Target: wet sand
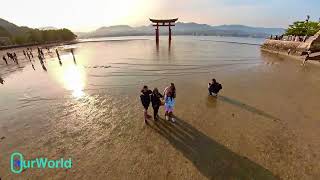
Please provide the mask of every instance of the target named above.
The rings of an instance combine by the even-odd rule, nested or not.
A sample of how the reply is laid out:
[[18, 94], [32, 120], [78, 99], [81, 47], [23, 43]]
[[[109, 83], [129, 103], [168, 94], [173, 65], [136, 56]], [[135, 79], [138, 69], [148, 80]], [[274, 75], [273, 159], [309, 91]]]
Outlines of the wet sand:
[[[163, 39], [158, 50], [152, 40], [137, 40], [113, 42], [97, 42], [76, 44], [76, 65], [69, 53], [62, 53], [62, 67], [54, 56], [46, 59], [47, 72], [42, 69], [37, 59], [34, 61], [36, 71], [32, 69], [29, 61], [7, 67], [0, 61], [0, 72], [5, 81], [0, 87], [0, 175], [2, 179], [183, 179], [318, 179], [320, 175], [320, 135], [319, 131], [320, 103], [320, 67], [309, 64], [303, 68], [300, 61], [260, 51], [259, 47], [249, 40], [248, 44], [236, 44], [232, 38], [233, 43], [202, 41], [206, 38], [176, 37], [170, 49]], [[177, 89], [177, 95], [175, 111], [177, 122], [173, 124], [163, 120], [164, 116], [163, 108], [159, 109], [162, 120], [158, 122], [150, 121], [149, 126], [144, 125], [142, 109], [138, 96], [142, 84], [163, 89], [171, 82], [175, 82]], [[9, 155], [14, 151], [19, 151], [29, 159], [43, 156], [53, 159], [72, 157], [73, 166], [70, 170], [36, 169], [28, 169], [17, 175], [10, 172]], [[222, 84], [223, 88], [218, 98], [209, 97], [207, 93], [207, 82], [214, 77]]]

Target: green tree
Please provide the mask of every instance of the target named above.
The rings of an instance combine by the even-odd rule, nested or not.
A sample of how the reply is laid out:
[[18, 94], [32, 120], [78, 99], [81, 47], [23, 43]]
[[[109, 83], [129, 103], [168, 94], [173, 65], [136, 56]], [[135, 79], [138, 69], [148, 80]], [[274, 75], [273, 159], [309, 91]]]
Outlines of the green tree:
[[31, 43], [40, 43], [44, 42], [43, 40], [43, 36], [42, 31], [41, 31], [37, 29], [34, 29], [30, 31], [23, 36], [26, 36], [28, 38], [28, 42]]
[[19, 36], [15, 36], [12, 38], [14, 43], [17, 44], [24, 44], [28, 42], [28, 38], [26, 36], [22, 35], [17, 35]]
[[302, 21], [297, 21], [290, 25], [288, 29], [287, 29], [285, 34], [288, 35], [305, 36], [305, 35], [309, 36], [313, 36], [314, 35], [319, 31], [320, 31], [320, 24], [319, 22], [315, 22], [309, 21], [310, 22]]
[[74, 40], [77, 36], [71, 31], [67, 29], [49, 30], [30, 29], [26, 29], [29, 30], [25, 32], [18, 35], [12, 36], [5, 29], [0, 27], [0, 37], [8, 37], [13, 43], [17, 44], [21, 44], [40, 43], [44, 43], [62, 41], [69, 41]]
[[73, 40], [77, 37], [73, 32], [68, 29], [61, 29], [59, 33], [60, 33], [62, 40], [67, 41]]

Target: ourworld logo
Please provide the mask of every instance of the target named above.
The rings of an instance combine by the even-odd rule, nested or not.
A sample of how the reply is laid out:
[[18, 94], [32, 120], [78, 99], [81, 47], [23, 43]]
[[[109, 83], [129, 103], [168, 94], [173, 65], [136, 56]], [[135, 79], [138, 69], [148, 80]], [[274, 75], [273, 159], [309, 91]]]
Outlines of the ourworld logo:
[[11, 172], [18, 174], [19, 174], [25, 169], [34, 168], [43, 169], [47, 168], [52, 169], [57, 169], [59, 168], [64, 169], [68, 169], [72, 168], [72, 159], [70, 158], [66, 160], [63, 158], [55, 160], [49, 160], [51, 159], [41, 157], [29, 160], [25, 160], [23, 154], [22, 154], [19, 152], [15, 152], [11, 154], [10, 161], [10, 166]]

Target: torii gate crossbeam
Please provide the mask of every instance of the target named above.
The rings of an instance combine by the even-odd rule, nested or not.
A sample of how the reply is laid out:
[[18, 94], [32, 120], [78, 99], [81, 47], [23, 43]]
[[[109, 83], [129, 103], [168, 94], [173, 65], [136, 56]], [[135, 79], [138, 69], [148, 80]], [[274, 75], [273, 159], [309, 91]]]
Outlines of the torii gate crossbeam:
[[174, 24], [178, 19], [179, 18], [171, 19], [151, 19], [150, 17], [150, 21], [152, 22], [154, 27], [156, 27], [155, 31], [156, 35], [156, 42], [158, 45], [159, 41], [159, 27], [162, 26], [168, 26], [169, 28], [169, 41], [173, 40], [172, 39], [172, 31], [171, 27], [176, 25]]

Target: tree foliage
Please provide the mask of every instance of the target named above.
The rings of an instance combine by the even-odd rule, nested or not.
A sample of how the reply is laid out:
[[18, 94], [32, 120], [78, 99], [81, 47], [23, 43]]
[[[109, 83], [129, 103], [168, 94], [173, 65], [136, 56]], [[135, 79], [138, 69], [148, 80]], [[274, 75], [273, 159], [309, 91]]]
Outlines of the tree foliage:
[[22, 34], [11, 36], [4, 28], [3, 30], [0, 26], [0, 37], [9, 37], [11, 40], [13, 44], [19, 44], [17, 45], [23, 44], [42, 43], [54, 42], [69, 41], [73, 40], [77, 37], [74, 33], [67, 29], [49, 30], [30, 29], [30, 30]]
[[320, 23], [318, 22], [311, 22], [301, 21], [297, 21], [290, 25], [289, 27], [286, 31], [286, 35], [303, 36], [311, 36], [315, 35], [319, 30], [320, 32]]

